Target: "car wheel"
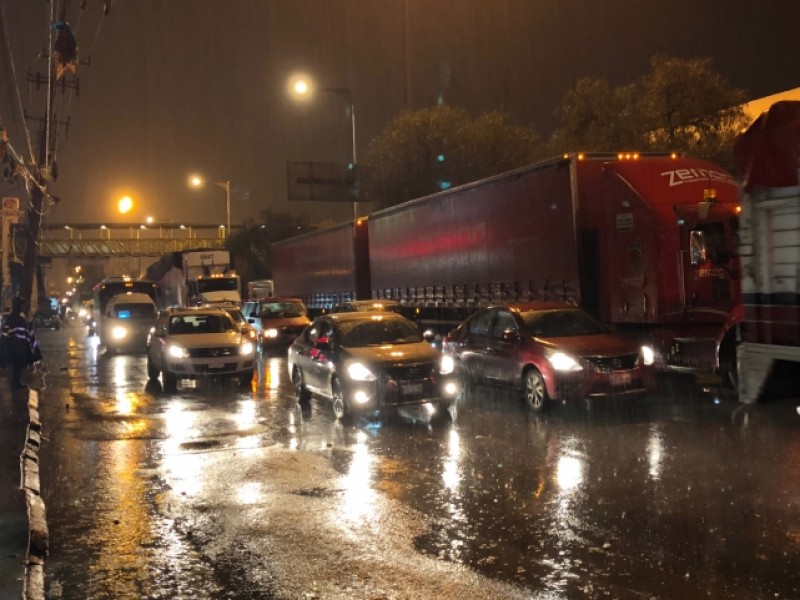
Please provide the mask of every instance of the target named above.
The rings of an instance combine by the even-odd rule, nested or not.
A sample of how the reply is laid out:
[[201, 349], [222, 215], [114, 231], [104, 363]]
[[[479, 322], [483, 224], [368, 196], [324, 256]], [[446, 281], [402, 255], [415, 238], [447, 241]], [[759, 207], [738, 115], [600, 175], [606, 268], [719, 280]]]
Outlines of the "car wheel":
[[347, 406], [342, 388], [338, 380], [334, 379], [331, 383], [333, 412], [337, 419], [342, 420], [346, 419], [349, 415], [349, 410]]
[[163, 379], [163, 383], [165, 391], [175, 391], [177, 388], [177, 376], [174, 374], [167, 371], [162, 372]]
[[155, 380], [159, 377], [160, 371], [153, 362], [151, 357], [148, 352], [147, 361], [147, 372], [149, 380]]
[[238, 382], [241, 387], [248, 387], [252, 381], [253, 377], [253, 373], [254, 372], [250, 371], [239, 375], [237, 377]]
[[311, 393], [305, 385], [302, 373], [299, 368], [295, 367], [292, 374], [292, 380], [297, 400], [302, 403], [310, 401]]
[[540, 372], [534, 368], [529, 368], [523, 375], [523, 397], [529, 409], [536, 412], [540, 412], [544, 410], [549, 399], [547, 393], [544, 379]]

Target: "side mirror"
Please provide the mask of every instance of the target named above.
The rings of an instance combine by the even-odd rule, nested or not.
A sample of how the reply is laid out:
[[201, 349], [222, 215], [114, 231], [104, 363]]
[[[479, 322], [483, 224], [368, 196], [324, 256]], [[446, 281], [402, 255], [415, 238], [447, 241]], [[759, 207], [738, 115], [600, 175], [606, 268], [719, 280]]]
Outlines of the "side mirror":
[[512, 343], [516, 343], [520, 341], [520, 336], [518, 330], [509, 329], [505, 329], [501, 335], [501, 339], [505, 342]]

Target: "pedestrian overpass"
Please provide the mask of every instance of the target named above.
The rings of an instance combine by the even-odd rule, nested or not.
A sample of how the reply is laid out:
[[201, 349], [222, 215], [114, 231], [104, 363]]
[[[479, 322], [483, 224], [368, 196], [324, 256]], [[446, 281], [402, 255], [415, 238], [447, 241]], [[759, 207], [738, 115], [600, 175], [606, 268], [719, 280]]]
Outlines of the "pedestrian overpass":
[[183, 224], [163, 223], [143, 224], [139, 223], [103, 224], [46, 224], [42, 226], [38, 257], [46, 259], [101, 259], [141, 257], [158, 257], [170, 252], [200, 249], [223, 249], [227, 238], [225, 228], [209, 224]]

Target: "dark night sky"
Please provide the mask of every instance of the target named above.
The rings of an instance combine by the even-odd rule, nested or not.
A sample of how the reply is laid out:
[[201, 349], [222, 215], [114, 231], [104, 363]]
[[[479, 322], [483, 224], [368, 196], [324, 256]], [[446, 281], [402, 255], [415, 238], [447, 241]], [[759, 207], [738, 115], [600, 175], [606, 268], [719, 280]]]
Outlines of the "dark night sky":
[[[545, 134], [555, 127], [554, 112], [567, 88], [582, 76], [596, 75], [618, 85], [647, 73], [652, 55], [713, 56], [715, 69], [754, 98], [797, 87], [800, 76], [797, 29], [800, 24], [800, 2], [793, 0], [593, 0], [115, 0], [95, 42], [102, 13], [102, 0], [89, 0], [79, 21], [78, 0], [72, 0], [68, 19], [76, 27], [81, 59], [92, 58], [91, 67], [80, 67], [80, 95], [59, 97], [58, 118], [70, 117], [69, 135], [59, 137], [59, 178], [53, 192], [63, 200], [48, 218], [50, 222], [101, 222], [115, 219], [116, 199], [127, 193], [137, 201], [135, 220], [150, 215], [163, 220], [223, 223], [226, 203], [222, 189], [189, 190], [185, 183], [188, 173], [198, 171], [215, 180], [231, 179], [233, 224], [268, 208], [342, 220], [351, 214], [349, 205], [287, 202], [286, 160], [344, 162], [350, 158], [350, 125], [343, 100], [331, 94], [320, 94], [315, 102], [299, 107], [284, 93], [289, 74], [299, 70], [315, 76], [322, 86], [349, 88], [356, 108], [358, 154], [409, 101], [411, 109], [435, 105], [437, 98], [477, 113], [500, 108]], [[1, 0], [24, 105], [30, 114], [41, 114], [44, 95], [24, 82], [28, 69], [46, 71], [45, 61], [35, 58], [46, 42], [48, 6], [44, 1]], [[9, 68], [0, 69], [0, 116], [9, 128], [14, 146], [27, 154]], [[18, 195], [20, 191], [0, 182], [0, 195]]]

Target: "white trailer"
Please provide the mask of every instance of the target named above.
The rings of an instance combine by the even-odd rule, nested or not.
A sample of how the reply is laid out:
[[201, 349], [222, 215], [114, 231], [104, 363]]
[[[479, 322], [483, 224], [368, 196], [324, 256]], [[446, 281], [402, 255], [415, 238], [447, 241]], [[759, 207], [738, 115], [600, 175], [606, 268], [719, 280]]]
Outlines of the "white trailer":
[[800, 102], [779, 102], [761, 115], [737, 141], [736, 154], [740, 170], [744, 177], [740, 226], [740, 258], [744, 314], [737, 351], [740, 401], [752, 404], [761, 398], [770, 380], [779, 372], [800, 381]]

